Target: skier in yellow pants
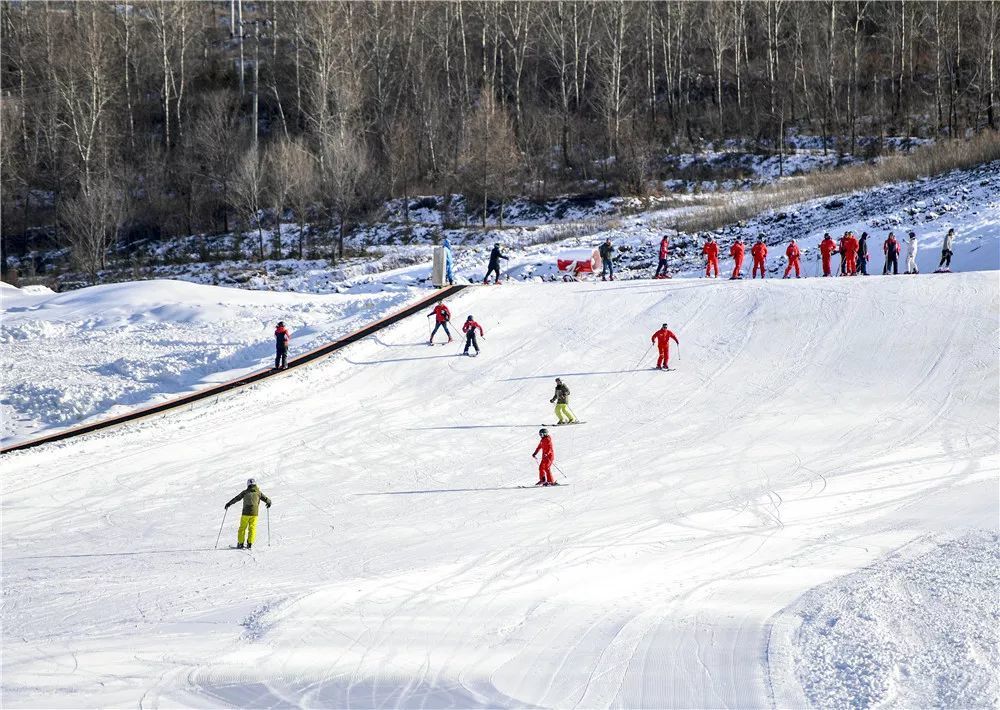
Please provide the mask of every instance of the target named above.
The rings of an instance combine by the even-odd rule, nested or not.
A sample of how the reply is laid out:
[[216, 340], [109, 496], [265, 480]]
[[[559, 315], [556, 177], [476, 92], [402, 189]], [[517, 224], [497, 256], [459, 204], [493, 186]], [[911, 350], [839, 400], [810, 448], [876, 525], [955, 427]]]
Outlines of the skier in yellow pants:
[[242, 513], [238, 533], [238, 541], [237, 548], [242, 549], [246, 540], [245, 548], [251, 549], [256, 535], [256, 526], [260, 501], [264, 501], [267, 508], [271, 508], [271, 500], [260, 491], [253, 478], [247, 480], [247, 488], [224, 505], [226, 509], [242, 499]]
[[568, 406], [568, 402], [570, 394], [569, 388], [563, 383], [560, 378], [556, 378], [556, 383], [554, 396], [550, 399], [550, 403], [556, 403], [555, 409], [555, 413], [558, 419], [557, 424], [576, 423], [577, 419]]

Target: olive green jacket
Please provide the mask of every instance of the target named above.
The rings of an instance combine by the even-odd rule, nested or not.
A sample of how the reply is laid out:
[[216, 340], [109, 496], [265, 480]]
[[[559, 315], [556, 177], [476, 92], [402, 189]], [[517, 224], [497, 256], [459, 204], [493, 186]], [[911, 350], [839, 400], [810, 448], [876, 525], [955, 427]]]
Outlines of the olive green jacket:
[[249, 486], [226, 504], [226, 508], [234, 504], [242, 499], [242, 515], [253, 516], [257, 516], [259, 511], [259, 504], [262, 499], [268, 507], [271, 505], [271, 500], [259, 490], [256, 484]]
[[560, 384], [555, 387], [555, 392], [550, 402], [555, 402], [558, 404], [568, 404], [570, 393], [569, 387], [564, 384]]

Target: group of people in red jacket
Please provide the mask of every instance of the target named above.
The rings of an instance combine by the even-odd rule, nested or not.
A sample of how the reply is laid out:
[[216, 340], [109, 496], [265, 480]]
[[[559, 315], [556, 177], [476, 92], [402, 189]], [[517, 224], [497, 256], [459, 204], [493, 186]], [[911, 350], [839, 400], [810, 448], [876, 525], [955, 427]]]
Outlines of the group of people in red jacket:
[[[833, 276], [831, 260], [834, 254], [841, 254], [840, 274], [844, 276], [868, 275], [867, 264], [869, 256], [866, 231], [858, 238], [853, 231], [847, 231], [837, 242], [827, 232], [818, 246], [822, 261], [823, 277]], [[705, 277], [717, 279], [719, 272], [720, 245], [710, 234], [701, 252], [705, 259]], [[749, 251], [753, 260], [751, 278], [765, 278], [768, 247], [760, 235]], [[795, 278], [801, 278], [801, 262], [802, 250], [793, 238], [784, 251], [788, 262], [782, 278], [789, 278], [794, 270]], [[883, 245], [886, 266], [884, 272], [897, 273], [900, 245], [891, 232]], [[738, 236], [728, 252], [735, 263], [730, 280], [743, 279], [742, 270], [746, 247], [742, 239]], [[670, 278], [668, 270], [669, 238], [664, 234], [659, 245], [658, 263], [654, 279]]]
[[[719, 260], [720, 246], [710, 234], [708, 240], [701, 250], [706, 259], [705, 277], [717, 278], [719, 271]], [[768, 249], [761, 235], [749, 251], [753, 260], [752, 277], [756, 279], [758, 272], [761, 278], [765, 277], [766, 260]], [[734, 268], [730, 280], [742, 279], [742, 267], [746, 248], [741, 238], [738, 237], [728, 252], [734, 261]], [[786, 252], [789, 258], [789, 267], [785, 273], [786, 278], [794, 264], [797, 277], [799, 273], [799, 258], [800, 254], [794, 239]], [[666, 256], [669, 246], [668, 237], [664, 236], [661, 240], [660, 249], [660, 262], [666, 274]], [[664, 278], [659, 276], [660, 268], [658, 267], [657, 278]]]

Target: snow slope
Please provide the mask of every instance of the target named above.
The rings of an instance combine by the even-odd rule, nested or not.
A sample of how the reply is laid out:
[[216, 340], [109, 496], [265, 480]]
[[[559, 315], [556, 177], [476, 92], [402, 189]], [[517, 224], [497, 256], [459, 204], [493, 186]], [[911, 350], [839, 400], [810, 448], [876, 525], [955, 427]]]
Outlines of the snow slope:
[[5, 444], [139, 406], [147, 405], [273, 364], [273, 330], [277, 320], [284, 320], [294, 333], [290, 351], [293, 356], [347, 333], [416, 297], [418, 293], [401, 284], [370, 293], [318, 295], [253, 291], [160, 280], [104, 285], [57, 294], [37, 286], [21, 291], [5, 284], [0, 292], [2, 319], [0, 326], [0, 359], [3, 363], [0, 435]]
[[[3, 457], [3, 625], [2, 688], [5, 707], [478, 707], [763, 707], [803, 698], [825, 707], [867, 704], [835, 690], [862, 675], [869, 686], [897, 688], [887, 704], [932, 705], [954, 696], [966, 707], [996, 704], [997, 632], [974, 613], [955, 614], [950, 628], [907, 638], [906, 652], [934, 659], [953, 652], [955, 635], [982, 633], [984, 653], [950, 657], [948, 679], [987, 678], [951, 696], [906, 677], [889, 653], [871, 662], [850, 656], [803, 679], [798, 661], [814, 657], [817, 627], [800, 630], [803, 609], [819, 619], [859, 586], [850, 575], [861, 568], [949, 593], [951, 607], [968, 608], [985, 597], [972, 586], [982, 567], [983, 546], [960, 541], [995, 534], [998, 516], [998, 284], [995, 272], [918, 277], [726, 283], [697, 281], [522, 285], [469, 289], [454, 302], [455, 315], [474, 314], [487, 331], [478, 359], [457, 358], [455, 346], [427, 348], [425, 319], [412, 318], [329, 359], [177, 416]], [[252, 474], [275, 501], [253, 551], [213, 550], [226, 502]], [[573, 389], [572, 407], [588, 423], [554, 431], [560, 489], [518, 489], [535, 478], [531, 457], [538, 425], [554, 419], [548, 401], [557, 374]], [[665, 319], [681, 337], [675, 372], [650, 371], [649, 333]], [[917, 542], [944, 550], [955, 572], [934, 579], [934, 567], [897, 551]], [[876, 641], [894, 632], [880, 605], [868, 627]], [[234, 542], [236, 520], [231, 512], [222, 529], [223, 545]], [[996, 575], [984, 581], [996, 599]]]

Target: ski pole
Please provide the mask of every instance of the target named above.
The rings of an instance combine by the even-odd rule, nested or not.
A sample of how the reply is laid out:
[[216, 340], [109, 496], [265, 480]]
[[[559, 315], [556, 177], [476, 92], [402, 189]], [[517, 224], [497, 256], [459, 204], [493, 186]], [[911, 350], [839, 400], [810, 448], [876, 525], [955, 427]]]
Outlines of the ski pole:
[[271, 544], [270, 525], [269, 510], [270, 506], [266, 507], [267, 522], [267, 526], [268, 546], [272, 545]]
[[568, 477], [565, 473], [558, 465], [553, 462], [553, 465], [563, 478], [568, 478]]
[[221, 535], [224, 525], [225, 520], [228, 513], [228, 507], [226, 507], [220, 528], [219, 533], [217, 537], [217, 541], [215, 545], [215, 549], [218, 549], [218, 544], [221, 539]]
[[638, 368], [638, 367], [646, 357], [652, 348], [653, 344], [652, 342], [650, 345], [644, 353], [640, 358], [635, 367]]

